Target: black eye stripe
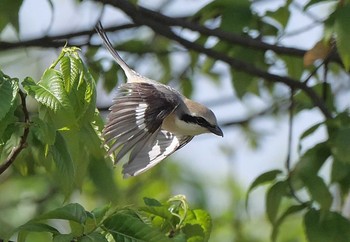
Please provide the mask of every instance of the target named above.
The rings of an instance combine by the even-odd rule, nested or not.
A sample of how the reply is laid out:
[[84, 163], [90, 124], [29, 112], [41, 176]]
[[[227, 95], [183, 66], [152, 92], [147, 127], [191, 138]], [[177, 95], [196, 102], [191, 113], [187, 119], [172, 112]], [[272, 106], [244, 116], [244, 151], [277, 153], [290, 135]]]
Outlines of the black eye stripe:
[[182, 120], [188, 123], [194, 123], [199, 125], [203, 127], [215, 127], [212, 125], [207, 121], [205, 119], [201, 117], [197, 117], [186, 114], [184, 114], [183, 116], [182, 114], [181, 120]]

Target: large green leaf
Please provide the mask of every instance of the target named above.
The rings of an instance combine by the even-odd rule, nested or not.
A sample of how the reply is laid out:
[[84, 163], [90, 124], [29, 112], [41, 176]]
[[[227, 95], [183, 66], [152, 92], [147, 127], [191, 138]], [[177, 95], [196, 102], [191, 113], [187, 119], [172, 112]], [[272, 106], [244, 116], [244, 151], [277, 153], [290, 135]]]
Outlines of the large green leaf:
[[15, 78], [10, 78], [0, 71], [0, 95], [1, 99], [0, 106], [0, 122], [10, 110], [13, 104], [14, 106], [15, 102], [15, 101], [19, 87], [18, 84], [18, 80]]
[[12, 24], [18, 33], [19, 31], [19, 19], [18, 21], [19, 11], [21, 6], [23, 2], [23, 0], [1, 0], [0, 3], [0, 33], [8, 23]]
[[137, 217], [133, 215], [127, 211], [120, 211], [112, 216], [105, 220], [103, 224], [106, 231], [112, 234], [113, 238], [117, 241], [124, 242], [142, 242], [140, 241], [149, 242], [161, 242], [172, 241], [169, 239], [157, 229], [151, 227], [143, 222]]
[[304, 223], [307, 237], [309, 242], [348, 242], [350, 237], [350, 221], [338, 213], [334, 212], [315, 210], [317, 209], [312, 209], [306, 213], [304, 217]]

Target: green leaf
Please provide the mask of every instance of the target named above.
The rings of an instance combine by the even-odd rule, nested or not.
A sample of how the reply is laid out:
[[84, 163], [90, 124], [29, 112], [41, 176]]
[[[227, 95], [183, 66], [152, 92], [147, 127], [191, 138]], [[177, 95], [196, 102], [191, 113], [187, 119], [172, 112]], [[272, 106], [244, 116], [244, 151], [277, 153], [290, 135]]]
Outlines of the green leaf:
[[348, 164], [350, 164], [350, 148], [349, 150], [350, 145], [350, 141], [349, 137], [350, 133], [350, 127], [339, 127], [339, 129], [335, 130], [334, 131], [330, 133], [329, 143], [331, 148], [332, 153], [337, 159], [338, 160]]
[[312, 126], [303, 132], [301, 136], [300, 135], [300, 140], [301, 140], [315, 132], [323, 123], [324, 125], [324, 122], [319, 122], [321, 123], [318, 123]]
[[282, 213], [282, 214], [277, 220], [273, 227], [273, 230], [271, 236], [271, 240], [274, 242], [276, 241], [279, 229], [284, 220], [291, 215], [292, 215], [303, 210], [307, 207], [307, 204], [301, 204], [299, 205], [293, 205], [289, 207], [288, 208], [287, 210]]
[[336, 14], [336, 18], [334, 26], [334, 30], [336, 34], [336, 43], [338, 50], [340, 56], [344, 65], [346, 71], [350, 71], [350, 45], [349, 41], [350, 37], [350, 33], [349, 29], [350, 21], [349, 14], [350, 16], [350, 4], [346, 4], [343, 6], [338, 8], [335, 13]]
[[107, 213], [110, 209], [110, 205], [106, 205], [98, 208], [96, 208], [90, 213], [88, 213], [88, 215], [84, 228], [85, 226], [84, 232], [85, 234], [89, 234], [95, 230], [96, 230], [96, 228], [100, 226], [100, 223], [104, 220]]
[[80, 224], [84, 224], [87, 218], [87, 213], [83, 207], [80, 204], [76, 203], [72, 203], [64, 206], [60, 208], [55, 209], [46, 213], [35, 218], [34, 221], [50, 219], [59, 219], [77, 222], [78, 223]]
[[54, 111], [56, 111], [64, 106], [63, 102], [66, 101], [65, 92], [63, 87], [62, 82], [58, 74], [55, 70], [48, 69], [43, 75], [44, 83], [48, 83], [47, 80], [51, 80], [49, 86], [43, 86], [36, 82], [32, 78], [28, 77], [22, 82], [22, 84], [27, 93], [39, 102]]
[[18, 79], [14, 78], [13, 79], [7, 76], [3, 73], [0, 70], [0, 95], [1, 99], [0, 106], [0, 122], [10, 110], [13, 104], [14, 105], [15, 104], [15, 100], [17, 96], [17, 93], [19, 88], [18, 83]]
[[330, 151], [329, 147], [326, 142], [323, 142], [318, 144], [311, 148], [302, 155], [299, 161], [296, 165], [295, 169], [293, 173], [293, 177], [314, 175], [318, 173], [318, 172], [325, 162], [330, 155]]
[[38, 117], [35, 116], [31, 118], [32, 125], [31, 128], [31, 132], [33, 132], [35, 136], [42, 144], [47, 145], [53, 145], [55, 142], [56, 135], [56, 131], [52, 124], [44, 121]]
[[311, 196], [313, 200], [319, 203], [322, 209], [328, 210], [332, 204], [332, 196], [330, 192], [323, 179], [320, 177], [314, 174], [310, 174], [306, 175], [301, 177], [301, 178]]
[[284, 61], [287, 68], [288, 76], [289, 76], [296, 79], [300, 79], [304, 71], [304, 66], [303, 59], [299, 57], [289, 56], [280, 56], [283, 61]]
[[154, 206], [158, 207], [163, 205], [157, 200], [153, 198], [144, 197], [143, 199], [145, 204], [145, 205], [150, 206]]
[[205, 211], [200, 209], [196, 209], [194, 210], [189, 210], [187, 215], [183, 223], [184, 225], [181, 229], [182, 231], [186, 236], [188, 242], [203, 241], [208, 241], [209, 239], [212, 226], [212, 221], [210, 215]]
[[280, 170], [270, 170], [272, 171], [268, 171], [258, 176], [253, 182], [250, 186], [247, 193], [246, 198], [246, 205], [245, 203], [246, 208], [248, 207], [248, 203], [249, 195], [253, 189], [254, 189], [259, 186], [264, 185], [269, 182], [271, 182], [275, 180], [278, 175], [282, 173], [282, 171]]
[[55, 163], [58, 170], [58, 174], [56, 175], [60, 178], [56, 180], [61, 184], [63, 190], [66, 194], [67, 195], [72, 191], [74, 183], [75, 171], [75, 170], [71, 156], [68, 150], [68, 148], [66, 142], [63, 137], [59, 132], [56, 132], [56, 136], [55, 143], [51, 148], [50, 150]]
[[22, 225], [15, 230], [14, 233], [18, 232], [18, 239], [17, 237], [18, 242], [25, 242], [26, 240], [26, 238], [29, 232], [48, 232], [54, 234], [59, 234], [59, 231], [55, 228], [49, 225], [32, 221], [31, 221], [27, 223], [23, 225]]
[[248, 194], [250, 192], [257, 187], [263, 185], [267, 184], [266, 183], [274, 181], [278, 175], [282, 173], [282, 171], [277, 169], [275, 170], [268, 171], [258, 176], [253, 182], [250, 186], [248, 190]]
[[125, 212], [119, 212], [110, 217], [105, 220], [103, 224], [104, 228], [107, 232], [111, 233], [114, 239], [119, 242], [133, 241], [156, 242], [161, 242], [172, 241], [169, 239], [159, 231], [142, 222], [140, 219], [124, 211]]
[[0, 32], [5, 28], [8, 23], [12, 24], [18, 34], [19, 32], [19, 23], [18, 16], [20, 8], [23, 2], [23, 0], [1, 0], [0, 3]]
[[287, 195], [287, 193], [288, 185], [286, 181], [279, 181], [272, 185], [268, 191], [266, 197], [266, 210], [267, 216], [271, 224], [275, 224], [281, 202], [283, 197]]
[[120, 191], [114, 179], [113, 175], [113, 171], [111, 165], [111, 163], [107, 163], [107, 162], [108, 161], [99, 159], [92, 157], [89, 163], [88, 171], [89, 171], [90, 178], [96, 187], [99, 194], [103, 196], [109, 200], [110, 201], [116, 201], [118, 200], [120, 195], [119, 196]]
[[[11, 105], [9, 110], [0, 122], [0, 143], [4, 143], [8, 139], [12, 129], [11, 127], [14, 127], [14, 124], [18, 121], [18, 117], [15, 114], [16, 109], [17, 110], [19, 103], [19, 98], [17, 98], [13, 101], [15, 102]], [[0, 152], [1, 154], [1, 149]]]
[[290, 14], [289, 7], [291, 1], [287, 1], [287, 3], [283, 6], [274, 11], [267, 11], [265, 15], [265, 16], [273, 18], [275, 20], [280, 23], [283, 29], [286, 27], [290, 18]]
[[337, 242], [348, 242], [350, 237], [350, 221], [338, 213], [334, 212], [315, 210], [317, 209], [312, 209], [306, 213], [304, 217], [304, 223], [307, 237], [309, 242], [328, 242], [332, 241]]

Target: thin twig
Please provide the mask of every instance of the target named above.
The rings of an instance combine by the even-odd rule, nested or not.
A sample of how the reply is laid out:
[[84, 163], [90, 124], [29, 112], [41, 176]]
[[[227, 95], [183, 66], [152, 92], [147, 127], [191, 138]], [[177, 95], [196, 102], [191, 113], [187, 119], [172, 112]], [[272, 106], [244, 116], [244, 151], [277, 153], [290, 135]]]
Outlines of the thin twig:
[[30, 120], [29, 119], [29, 115], [26, 104], [26, 96], [20, 89], [19, 92], [22, 108], [24, 116], [24, 128], [23, 135], [21, 136], [19, 144], [14, 148], [12, 150], [6, 160], [1, 164], [0, 169], [0, 175], [7, 170], [10, 166], [15, 160], [16, 158], [20, 153], [26, 146], [26, 142], [29, 132], [29, 124]]
[[[29, 40], [25, 40], [16, 42], [12, 42], [0, 41], [0, 50], [8, 50], [16, 48], [31, 47], [50, 47], [59, 48], [64, 46], [69, 39], [77, 37], [85, 36], [89, 37], [96, 33], [94, 29], [90, 29], [92, 30], [87, 30], [64, 34], [51, 36], [47, 36], [39, 38]], [[128, 29], [136, 27], [136, 24], [125, 24], [111, 27], [104, 29], [108, 32], [121, 30]], [[87, 45], [86, 41], [85, 43], [81, 44], [76, 44], [76, 46], [80, 46]]]

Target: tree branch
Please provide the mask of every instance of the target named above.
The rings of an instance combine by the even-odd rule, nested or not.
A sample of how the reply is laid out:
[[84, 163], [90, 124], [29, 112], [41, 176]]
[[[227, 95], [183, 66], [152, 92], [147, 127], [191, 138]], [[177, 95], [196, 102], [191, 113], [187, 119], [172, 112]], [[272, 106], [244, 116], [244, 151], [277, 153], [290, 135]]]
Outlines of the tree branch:
[[26, 104], [25, 94], [20, 90], [19, 89], [19, 93], [21, 101], [22, 108], [24, 116], [24, 121], [25, 125], [24, 129], [23, 134], [20, 139], [18, 146], [13, 148], [8, 157], [1, 165], [0, 168], [0, 175], [7, 170], [14, 161], [19, 154], [26, 146], [26, 142], [29, 132], [29, 115]]
[[[40, 38], [33, 39], [16, 42], [10, 42], [0, 41], [0, 51], [4, 50], [8, 50], [16, 48], [29, 47], [47, 47], [59, 48], [64, 46], [68, 40], [72, 39], [72, 38], [85, 36], [89, 37], [96, 33], [94, 29], [90, 29], [92, 30], [87, 30], [64, 34], [51, 36], [47, 36]], [[123, 25], [115, 26], [107, 28], [106, 29], [107, 32], [128, 29], [136, 27], [136, 24], [125, 24]], [[87, 44], [73, 44], [76, 46], [82, 46]]]
[[202, 53], [216, 60], [220, 60], [228, 64], [237, 71], [245, 72], [264, 79], [269, 82], [282, 83], [294, 89], [303, 91], [307, 94], [314, 104], [316, 106], [321, 110], [325, 117], [329, 118], [333, 117], [326, 107], [322, 99], [314, 91], [305, 84], [299, 81], [286, 76], [280, 76], [262, 70], [254, 66], [216, 51], [212, 49], [205, 48], [204, 46], [198, 44], [187, 40], [174, 33], [170, 28], [161, 21], [156, 21], [146, 16], [140, 11], [141, 7], [137, 7], [125, 0], [99, 0], [105, 4], [109, 4], [122, 10], [133, 19], [136, 24], [149, 26], [155, 32], [168, 38], [176, 41], [186, 48]]
[[[156, 22], [162, 23], [169, 26], [178, 26], [189, 29], [193, 31], [198, 32], [204, 35], [210, 36], [214, 36], [226, 41], [234, 45], [238, 45], [260, 50], [266, 51], [271, 50], [278, 54], [303, 57], [307, 51], [301, 49], [289, 47], [281, 46], [274, 44], [270, 44], [260, 40], [261, 39], [256, 39], [249, 36], [244, 36], [229, 32], [224, 31], [218, 28], [212, 29], [189, 20], [190, 19], [185, 17], [181, 18], [177, 18], [169, 17], [158, 12], [139, 6], [137, 6], [138, 14], [140, 14], [147, 18], [154, 20]], [[101, 2], [112, 5], [121, 9], [125, 12], [130, 7], [130, 3], [125, 4], [125, 0], [119, 2], [112, 0], [102, 0]], [[340, 57], [334, 50], [330, 57], [329, 61], [334, 61], [338, 63], [342, 63]]]

